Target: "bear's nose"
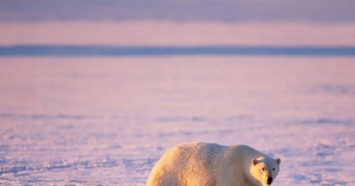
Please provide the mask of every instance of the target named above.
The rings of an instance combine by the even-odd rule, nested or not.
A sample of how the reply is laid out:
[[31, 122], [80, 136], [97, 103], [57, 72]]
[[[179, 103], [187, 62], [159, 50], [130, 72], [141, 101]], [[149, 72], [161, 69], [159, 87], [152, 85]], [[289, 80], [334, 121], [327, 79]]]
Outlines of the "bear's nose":
[[274, 178], [270, 177], [267, 179], [267, 184], [270, 185], [272, 183], [273, 179]]

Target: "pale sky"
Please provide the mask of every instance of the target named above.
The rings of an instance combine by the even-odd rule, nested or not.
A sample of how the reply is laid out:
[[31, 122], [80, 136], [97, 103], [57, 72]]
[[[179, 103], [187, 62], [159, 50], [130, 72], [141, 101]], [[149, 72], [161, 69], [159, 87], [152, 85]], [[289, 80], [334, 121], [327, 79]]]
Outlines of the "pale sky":
[[148, 45], [169, 46], [180, 45], [184, 46], [199, 45], [248, 45], [315, 46], [355, 46], [355, 0], [116, 0], [4, 0], [0, 0], [0, 45], [49, 45], [53, 44], [66, 45], [132, 45], [137, 46]]

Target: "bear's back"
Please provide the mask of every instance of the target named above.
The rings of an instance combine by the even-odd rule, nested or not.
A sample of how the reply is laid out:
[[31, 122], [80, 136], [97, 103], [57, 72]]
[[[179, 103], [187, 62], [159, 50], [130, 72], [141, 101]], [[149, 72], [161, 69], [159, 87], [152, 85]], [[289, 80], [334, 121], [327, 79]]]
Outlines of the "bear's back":
[[212, 169], [215, 164], [215, 160], [220, 157], [220, 155], [224, 153], [228, 147], [213, 143], [204, 143], [201, 142], [197, 143], [192, 143], [177, 145], [170, 149], [162, 156], [163, 162], [167, 161], [163, 159], [166, 159], [170, 161], [174, 166], [178, 161], [181, 168], [192, 167], [198, 167], [208, 169]]
[[185, 144], [177, 145], [168, 150], [155, 165], [150, 176], [148, 180], [148, 185], [162, 185], [160, 184], [154, 184], [159, 178], [163, 177], [167, 178], [172, 176], [179, 179], [184, 179], [182, 180], [170, 179], [166, 180], [162, 179], [158, 181], [163, 182], [168, 184], [166, 185], [176, 185], [173, 183], [178, 182], [178, 185], [201, 185], [202, 182], [204, 186], [205, 185], [214, 185], [213, 182], [214, 182], [213, 171], [216, 165], [216, 160], [228, 147], [212, 143], [189, 143]]

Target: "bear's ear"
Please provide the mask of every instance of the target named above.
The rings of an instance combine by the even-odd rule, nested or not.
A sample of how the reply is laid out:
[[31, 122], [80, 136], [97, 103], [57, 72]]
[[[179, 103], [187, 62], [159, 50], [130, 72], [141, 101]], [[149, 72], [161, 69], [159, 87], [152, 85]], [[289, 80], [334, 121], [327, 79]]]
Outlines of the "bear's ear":
[[281, 159], [279, 158], [277, 158], [275, 159], [278, 165], [280, 165], [281, 161]]
[[259, 162], [258, 161], [257, 159], [252, 159], [252, 164], [255, 165]]

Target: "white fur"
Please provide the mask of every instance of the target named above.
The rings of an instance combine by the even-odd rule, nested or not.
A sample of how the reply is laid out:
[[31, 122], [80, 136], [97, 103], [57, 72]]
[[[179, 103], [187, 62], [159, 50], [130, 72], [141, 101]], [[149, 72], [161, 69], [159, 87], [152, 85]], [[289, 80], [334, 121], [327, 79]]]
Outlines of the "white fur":
[[274, 181], [279, 171], [280, 158], [275, 160], [264, 154], [246, 145], [226, 146], [210, 143], [190, 143], [175, 146], [166, 152], [156, 164], [152, 170], [147, 183], [148, 186], [233, 186], [263, 186], [267, 185], [267, 179], [271, 177]]

